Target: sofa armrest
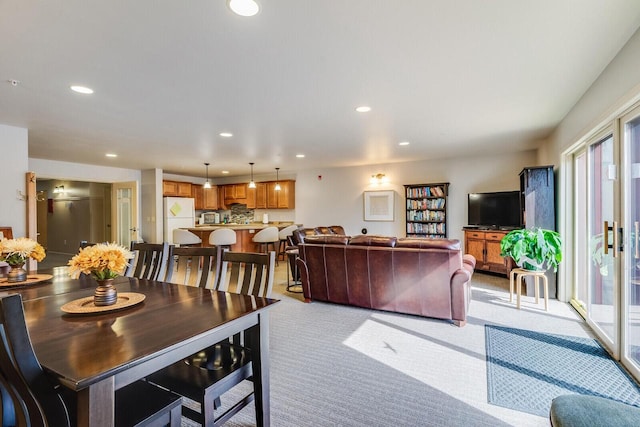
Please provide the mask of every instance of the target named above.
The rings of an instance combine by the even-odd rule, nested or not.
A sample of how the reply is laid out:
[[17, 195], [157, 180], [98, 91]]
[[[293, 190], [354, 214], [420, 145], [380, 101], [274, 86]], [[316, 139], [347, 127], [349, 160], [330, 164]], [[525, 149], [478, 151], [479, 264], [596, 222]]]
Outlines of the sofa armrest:
[[475, 257], [473, 255], [469, 254], [464, 254], [463, 257], [463, 265], [470, 266], [472, 271], [475, 269], [476, 261]]
[[466, 322], [466, 318], [471, 298], [471, 290], [470, 283], [472, 272], [465, 268], [460, 268], [453, 273], [451, 280], [451, 297], [452, 319], [459, 326], [464, 326]]
[[306, 262], [301, 258], [296, 258], [296, 264], [298, 268], [302, 285], [303, 293], [305, 302], [310, 302], [311, 298], [308, 268]]

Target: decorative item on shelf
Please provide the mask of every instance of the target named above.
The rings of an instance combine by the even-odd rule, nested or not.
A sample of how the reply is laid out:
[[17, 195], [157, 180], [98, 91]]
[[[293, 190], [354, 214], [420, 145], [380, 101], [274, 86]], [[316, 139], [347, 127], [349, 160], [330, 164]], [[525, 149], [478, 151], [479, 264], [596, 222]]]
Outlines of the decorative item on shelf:
[[5, 262], [11, 267], [11, 271], [8, 273], [7, 280], [10, 283], [23, 282], [27, 280], [27, 273], [23, 266], [29, 257], [37, 261], [41, 261], [46, 257], [44, 249], [40, 244], [33, 240], [25, 237], [14, 239], [5, 239], [0, 241], [0, 260]]
[[281, 187], [279, 183], [279, 167], [278, 167], [274, 169], [276, 169], [276, 175], [277, 173], [276, 179], [276, 183], [274, 189], [276, 191], [281, 191]]
[[81, 273], [89, 275], [97, 281], [98, 285], [94, 294], [94, 306], [107, 306], [115, 304], [117, 300], [117, 293], [112, 280], [123, 274], [129, 259], [133, 258], [133, 254], [127, 249], [115, 243], [102, 243], [91, 246], [88, 246], [80, 250], [68, 263], [70, 276], [77, 279]]
[[562, 260], [562, 241], [559, 233], [551, 230], [538, 228], [534, 229], [520, 229], [514, 230], [506, 234], [501, 241], [501, 256], [511, 256], [519, 267], [529, 270], [542, 270], [546, 266], [556, 271], [559, 264]]
[[209, 180], [208, 173], [208, 167], [210, 163], [206, 162], [204, 164], [206, 168], [206, 181], [203, 186], [204, 189], [209, 189], [211, 188], [211, 184]]
[[250, 162], [251, 172], [251, 176], [250, 181], [248, 185], [248, 188], [252, 188], [252, 189], [256, 188], [256, 185], [254, 181], [253, 174], [253, 168], [254, 162]]

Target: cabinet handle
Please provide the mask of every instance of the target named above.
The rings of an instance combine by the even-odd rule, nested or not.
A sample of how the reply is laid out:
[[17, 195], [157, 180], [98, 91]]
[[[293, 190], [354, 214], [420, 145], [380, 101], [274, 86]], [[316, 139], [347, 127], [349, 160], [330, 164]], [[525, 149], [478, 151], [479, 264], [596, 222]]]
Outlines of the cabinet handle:
[[[613, 227], [609, 227], [609, 222], [604, 220], [603, 241], [603, 251], [604, 255], [609, 255], [609, 248], [613, 249], [612, 255], [614, 258], [618, 257], [620, 251], [619, 242], [619, 232], [617, 224], [617, 220], [613, 222]], [[613, 231], [613, 240], [612, 245], [609, 245], [609, 231]]]

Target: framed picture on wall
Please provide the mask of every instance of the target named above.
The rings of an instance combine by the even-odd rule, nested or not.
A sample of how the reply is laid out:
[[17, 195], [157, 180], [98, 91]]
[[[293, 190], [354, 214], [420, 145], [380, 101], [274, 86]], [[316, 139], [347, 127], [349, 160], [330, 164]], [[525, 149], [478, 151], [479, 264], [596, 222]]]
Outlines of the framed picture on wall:
[[386, 191], [366, 191], [363, 193], [364, 201], [364, 221], [394, 221], [394, 190], [388, 190]]

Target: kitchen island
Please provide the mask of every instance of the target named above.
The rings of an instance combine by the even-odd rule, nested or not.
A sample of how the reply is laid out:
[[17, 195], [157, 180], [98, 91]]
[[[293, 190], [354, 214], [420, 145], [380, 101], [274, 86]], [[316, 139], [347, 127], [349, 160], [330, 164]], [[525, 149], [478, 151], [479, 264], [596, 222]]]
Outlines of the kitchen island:
[[259, 231], [267, 227], [274, 226], [281, 230], [293, 224], [293, 222], [271, 222], [267, 224], [261, 223], [237, 224], [210, 224], [198, 225], [195, 227], [186, 229], [201, 237], [203, 247], [209, 247], [209, 236], [212, 231], [222, 228], [228, 228], [236, 231], [236, 244], [231, 246], [230, 250], [238, 252], [259, 252], [259, 245], [255, 244], [252, 240], [255, 234]]

